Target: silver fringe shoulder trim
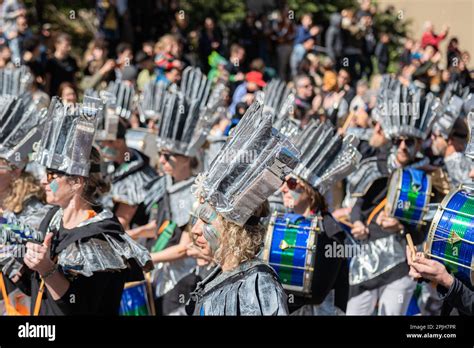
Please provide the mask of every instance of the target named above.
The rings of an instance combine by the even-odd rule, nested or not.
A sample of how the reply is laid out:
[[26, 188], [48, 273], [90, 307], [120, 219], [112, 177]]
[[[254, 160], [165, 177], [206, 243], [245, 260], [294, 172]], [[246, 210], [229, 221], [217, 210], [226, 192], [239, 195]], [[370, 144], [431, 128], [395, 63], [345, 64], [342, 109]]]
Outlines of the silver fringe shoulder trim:
[[144, 201], [146, 194], [145, 186], [150, 182], [152, 178], [143, 171], [141, 170], [135, 172], [112, 184], [111, 192], [113, 200], [116, 202], [127, 204], [133, 206], [138, 205]]
[[281, 285], [270, 273], [258, 271], [248, 273], [238, 280], [223, 286], [215, 291], [211, 291], [215, 287], [230, 277], [240, 272], [246, 272], [258, 264], [265, 264], [260, 261], [250, 261], [245, 263], [230, 272], [226, 272], [219, 275], [205, 287], [203, 296], [201, 300], [204, 315], [242, 315], [246, 316], [259, 315], [288, 315], [287, 302], [287, 297]]
[[359, 165], [355, 172], [352, 173], [348, 178], [348, 187], [351, 197], [361, 197], [365, 195], [375, 181], [384, 177], [387, 177], [388, 175], [381, 172], [378, 166], [378, 161], [377, 157], [370, 157], [363, 160]]
[[92, 276], [94, 272], [105, 271], [117, 271], [125, 269], [129, 267], [129, 260], [134, 259], [145, 272], [152, 270], [153, 266], [149, 252], [142, 246], [137, 243], [130, 237], [126, 234], [120, 234], [118, 239], [115, 238], [108, 234], [104, 233], [100, 235], [105, 239], [91, 238], [85, 242], [78, 241], [71, 244], [58, 255], [58, 264], [62, 266], [63, 270], [72, 274], [79, 274], [88, 277]]

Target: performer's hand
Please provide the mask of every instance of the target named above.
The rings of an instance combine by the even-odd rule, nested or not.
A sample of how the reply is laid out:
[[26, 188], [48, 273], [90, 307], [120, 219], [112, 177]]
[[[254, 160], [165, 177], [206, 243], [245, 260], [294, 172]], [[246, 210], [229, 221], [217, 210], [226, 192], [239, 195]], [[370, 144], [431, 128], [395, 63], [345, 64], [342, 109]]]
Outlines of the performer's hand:
[[368, 238], [369, 232], [368, 228], [360, 221], [356, 221], [353, 225], [354, 226], [351, 230], [351, 232], [355, 239], [360, 240], [364, 240]]
[[437, 283], [446, 288], [450, 288], [454, 281], [453, 276], [448, 273], [444, 265], [439, 262], [432, 260], [426, 258], [423, 253], [419, 252], [416, 254], [415, 261], [409, 261], [410, 268], [413, 268], [414, 272], [410, 273], [417, 274], [423, 278], [433, 281]]
[[376, 221], [376, 223], [382, 227], [385, 230], [389, 232], [398, 232], [402, 230], [404, 226], [400, 223], [398, 219], [391, 217], [389, 217], [385, 211], [383, 211], [378, 214]]
[[50, 248], [52, 241], [53, 233], [48, 233], [45, 238], [43, 244], [38, 244], [30, 242], [26, 244], [27, 251], [23, 259], [26, 266], [32, 270], [39, 272], [41, 276], [42, 275], [51, 270], [54, 264], [50, 257]]

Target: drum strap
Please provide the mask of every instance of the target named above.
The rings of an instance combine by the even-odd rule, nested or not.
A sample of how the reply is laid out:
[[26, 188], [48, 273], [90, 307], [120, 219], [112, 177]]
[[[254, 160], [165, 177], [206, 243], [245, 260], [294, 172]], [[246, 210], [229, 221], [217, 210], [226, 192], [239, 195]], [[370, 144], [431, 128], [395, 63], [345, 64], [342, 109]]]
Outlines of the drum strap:
[[367, 226], [370, 225], [370, 224], [373, 219], [385, 206], [387, 202], [387, 198], [384, 198], [372, 211], [369, 216], [367, 220]]
[[45, 284], [43, 279], [42, 278], [35, 303], [34, 309], [33, 316], [38, 316], [41, 307], [41, 303], [45, 287]]
[[6, 312], [7, 315], [22, 315], [22, 314], [18, 312], [14, 306], [10, 303], [10, 299], [6, 290], [6, 288], [3, 276], [3, 272], [0, 272], [0, 287], [2, 295], [4, 300]]

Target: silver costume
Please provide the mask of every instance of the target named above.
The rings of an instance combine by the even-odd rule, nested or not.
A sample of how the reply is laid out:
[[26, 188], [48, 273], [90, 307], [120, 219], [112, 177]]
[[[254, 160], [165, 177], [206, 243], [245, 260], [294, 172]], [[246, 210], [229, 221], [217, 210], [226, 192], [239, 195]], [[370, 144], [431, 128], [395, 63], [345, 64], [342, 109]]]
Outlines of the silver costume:
[[287, 297], [273, 270], [266, 264], [257, 260], [251, 260], [243, 263], [233, 270], [228, 272], [222, 272], [219, 267], [206, 279], [199, 283], [196, 291], [191, 294], [192, 303], [195, 307], [189, 306], [188, 314], [207, 316], [221, 316], [225, 315], [232, 316], [240, 315], [244, 316], [275, 315], [288, 315], [287, 304]]
[[[58, 264], [62, 266], [63, 271], [68, 272], [73, 275], [80, 274], [89, 277], [95, 272], [121, 270], [128, 268], [129, 259], [134, 259], [144, 271], [149, 271], [153, 269], [153, 265], [149, 253], [144, 247], [133, 241], [127, 233], [117, 234], [115, 239], [106, 233], [95, 235], [91, 238], [82, 239], [70, 244], [58, 254]], [[79, 224], [77, 228], [82, 227], [112, 218], [113, 214], [109, 210], [104, 210], [95, 216]], [[48, 230], [52, 231], [59, 230], [63, 213], [61, 208], [54, 215], [49, 223]]]

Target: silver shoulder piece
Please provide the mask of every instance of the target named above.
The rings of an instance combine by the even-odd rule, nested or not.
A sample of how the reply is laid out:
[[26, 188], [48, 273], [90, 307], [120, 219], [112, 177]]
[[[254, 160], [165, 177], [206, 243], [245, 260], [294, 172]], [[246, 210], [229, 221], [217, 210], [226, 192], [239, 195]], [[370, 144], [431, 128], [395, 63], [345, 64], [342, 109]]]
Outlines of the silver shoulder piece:
[[470, 132], [469, 141], [465, 151], [466, 156], [474, 160], [474, 111], [470, 111], [468, 115], [468, 121]]

